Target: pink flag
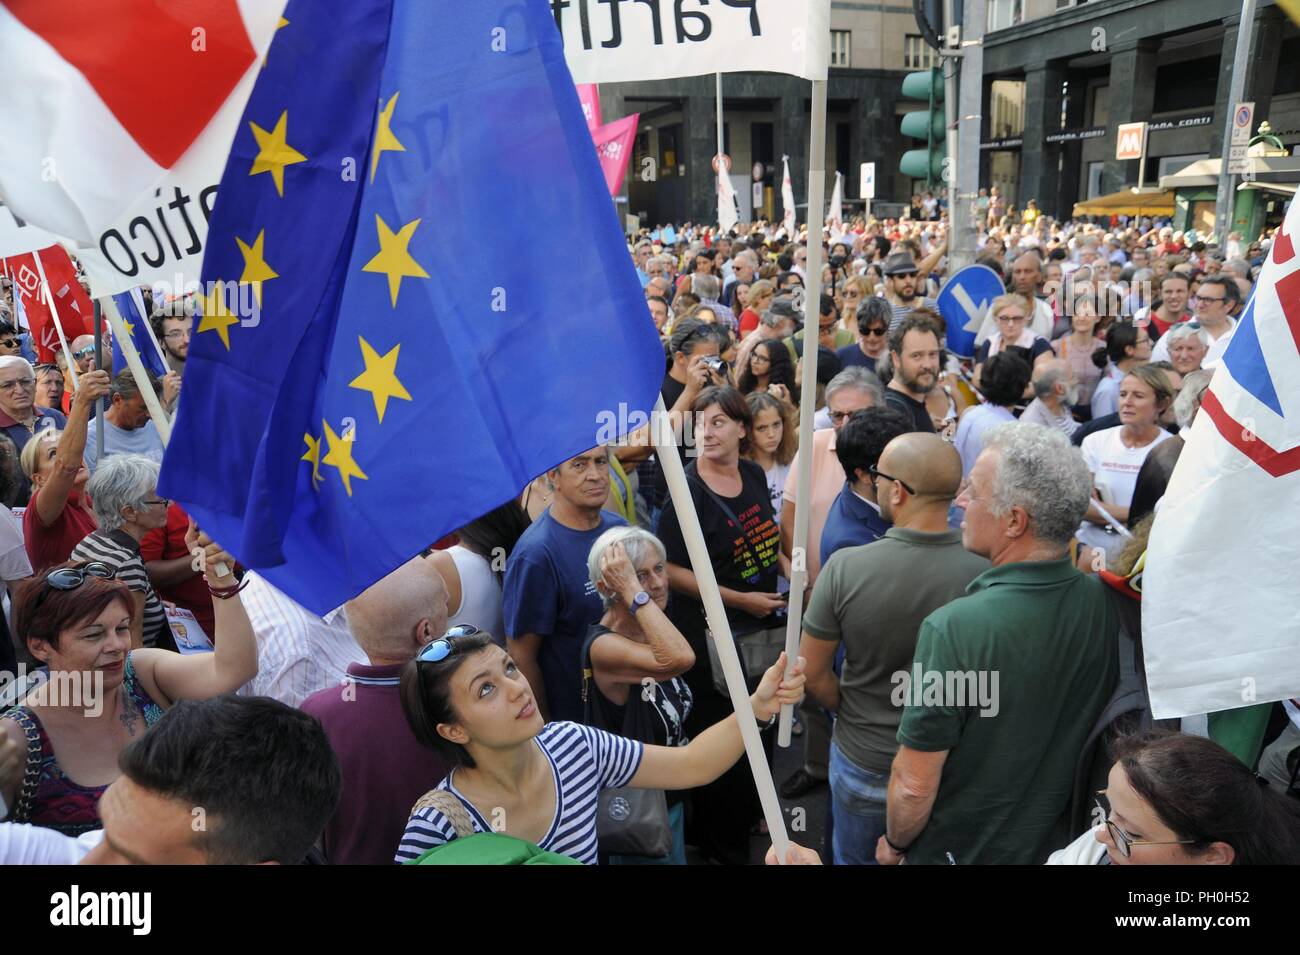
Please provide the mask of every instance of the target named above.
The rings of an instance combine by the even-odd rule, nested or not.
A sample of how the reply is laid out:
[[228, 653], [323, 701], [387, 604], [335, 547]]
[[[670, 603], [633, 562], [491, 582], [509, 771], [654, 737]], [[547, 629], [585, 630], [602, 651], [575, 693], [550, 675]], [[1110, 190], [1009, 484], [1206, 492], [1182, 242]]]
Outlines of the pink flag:
[[621, 191], [632, 152], [633, 144], [639, 121], [639, 112], [599, 127], [592, 133], [598, 156], [611, 196], [616, 195]]
[[584, 114], [590, 131], [595, 134], [602, 124], [601, 111], [599, 99], [598, 88], [597, 84], [578, 84], [577, 89]]

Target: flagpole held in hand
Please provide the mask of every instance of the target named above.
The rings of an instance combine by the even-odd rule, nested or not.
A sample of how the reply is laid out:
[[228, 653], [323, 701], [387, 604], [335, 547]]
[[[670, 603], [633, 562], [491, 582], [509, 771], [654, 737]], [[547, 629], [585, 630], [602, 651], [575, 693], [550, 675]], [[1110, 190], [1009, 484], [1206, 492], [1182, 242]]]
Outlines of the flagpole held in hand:
[[[103, 323], [102, 306], [96, 299], [93, 303], [93, 310], [95, 335], [94, 348], [95, 368], [103, 369], [103, 347], [102, 343]], [[101, 397], [96, 400], [95, 418], [96, 422], [96, 461], [103, 461], [105, 456], [104, 413], [104, 399]]]
[[653, 412], [651, 429], [657, 458], [661, 464], [705, 610], [710, 636], [713, 641], [724, 673], [730, 699], [737, 715], [743, 741], [771, 839], [780, 860], [785, 860], [789, 843], [781, 809], [750, 702], [748, 690], [717, 581], [672, 431], [663, 397], [659, 395]]
[[[805, 312], [803, 345], [798, 467], [797, 476], [799, 494], [795, 502], [790, 587], [786, 640], [787, 660], [798, 660], [804, 593], [807, 581], [807, 554], [809, 547], [819, 543], [809, 541], [812, 488], [812, 458], [817, 368], [819, 349], [822, 260], [822, 232], [825, 189], [825, 134], [827, 89], [825, 81], [812, 81], [812, 92], [807, 251], [804, 306]], [[791, 744], [793, 707], [785, 704], [781, 709], [776, 745], [786, 748]], [[788, 662], [786, 676], [790, 675], [792, 667]]]

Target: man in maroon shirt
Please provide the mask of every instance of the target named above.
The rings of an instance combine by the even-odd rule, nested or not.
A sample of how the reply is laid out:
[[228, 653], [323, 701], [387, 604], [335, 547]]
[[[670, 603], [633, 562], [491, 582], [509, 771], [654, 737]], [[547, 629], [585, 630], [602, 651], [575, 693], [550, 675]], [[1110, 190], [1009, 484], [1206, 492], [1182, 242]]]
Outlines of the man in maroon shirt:
[[369, 664], [350, 664], [346, 683], [319, 691], [305, 701], [300, 709], [320, 720], [339, 760], [343, 778], [343, 795], [323, 834], [322, 848], [330, 864], [392, 864], [414, 802], [443, 779], [450, 768], [435, 751], [418, 744], [402, 710], [399, 693], [400, 674], [422, 646], [444, 634], [447, 620], [447, 590], [433, 564], [416, 557], [344, 605], [349, 629], [368, 658]]

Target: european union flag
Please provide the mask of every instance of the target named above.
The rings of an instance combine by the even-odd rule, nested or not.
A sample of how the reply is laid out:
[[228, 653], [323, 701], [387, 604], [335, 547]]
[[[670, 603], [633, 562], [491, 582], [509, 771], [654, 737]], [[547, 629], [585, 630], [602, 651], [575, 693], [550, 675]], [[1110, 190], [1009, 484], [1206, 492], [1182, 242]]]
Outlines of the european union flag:
[[317, 613], [336, 607], [446, 533], [514, 496], [538, 473], [598, 443], [599, 426], [620, 408], [648, 413], [663, 375], [662, 356], [591, 141], [547, 0], [290, 0], [241, 123], [213, 210], [203, 273], [206, 295], [188, 358], [179, 420], [164, 463], [161, 492], [180, 499], [201, 527], [285, 592]]
[[[168, 370], [156, 345], [150, 336], [148, 318], [139, 288], [112, 296], [129, 336], [144, 366], [160, 379]], [[128, 367], [120, 342], [115, 336], [112, 341], [112, 373], [115, 376]]]

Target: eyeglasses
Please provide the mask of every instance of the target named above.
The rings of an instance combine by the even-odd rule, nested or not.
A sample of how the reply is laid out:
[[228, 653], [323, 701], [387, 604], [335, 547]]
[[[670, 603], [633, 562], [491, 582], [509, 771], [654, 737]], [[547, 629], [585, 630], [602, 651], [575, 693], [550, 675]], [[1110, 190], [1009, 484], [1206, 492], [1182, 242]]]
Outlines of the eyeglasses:
[[835, 321], [828, 324], [818, 324], [818, 331], [819, 335], [826, 335], [831, 334], [835, 331], [836, 325]]
[[916, 272], [904, 272], [902, 273], [895, 273], [889, 276], [891, 279], [915, 279], [918, 273]]
[[906, 483], [897, 478], [879, 471], [876, 465], [871, 465], [868, 469], [868, 473], [872, 480], [874, 486], [877, 479], [882, 478], [897, 483], [902, 487], [910, 494], [915, 495], [916, 493], [914, 489]]
[[164, 508], [168, 508], [171, 502], [170, 499], [162, 498], [157, 498], [159, 499], [145, 501], [146, 506], [151, 506], [157, 504], [161, 504]]
[[1132, 846], [1173, 845], [1194, 844], [1197, 840], [1189, 839], [1165, 841], [1156, 841], [1137, 839], [1131, 836], [1112, 821], [1110, 817], [1111, 813], [1108, 801], [1103, 799], [1106, 790], [1100, 790], [1094, 798], [1095, 805], [1101, 810], [1108, 831], [1120, 853], [1125, 858], [1130, 858]]
[[35, 379], [31, 377], [25, 377], [23, 378], [0, 382], [0, 392], [9, 392], [20, 386], [25, 390], [35, 387]]
[[85, 358], [92, 357], [95, 351], [94, 346], [87, 346], [73, 352], [75, 358]]
[[1018, 314], [1001, 314], [996, 317], [996, 321], [1001, 322], [1022, 322], [1026, 321], [1026, 316]]
[[80, 587], [89, 576], [104, 579], [115, 579], [115, 570], [107, 564], [97, 561], [87, 563], [79, 567], [60, 568], [49, 572], [43, 580], [45, 585], [32, 604], [32, 612], [36, 610], [51, 590], [65, 592], [74, 590]]
[[0, 346], [8, 348], [14, 348], [19, 347], [20, 343], [18, 339], [12, 338], [7, 338], [5, 339], [0, 339]]
[[1194, 301], [1204, 304], [1220, 303], [1226, 301], [1226, 297], [1207, 297], [1197, 294], [1199, 295], [1194, 296]]
[[192, 332], [189, 330], [178, 330], [180, 329], [167, 332], [164, 336], [165, 340], [175, 341], [192, 338]]
[[451, 656], [455, 649], [452, 641], [456, 639], [471, 636], [481, 632], [478, 628], [472, 625], [460, 625], [450, 629], [440, 638], [426, 645], [419, 653], [416, 658], [417, 662], [426, 663], [433, 663], [440, 662]]

